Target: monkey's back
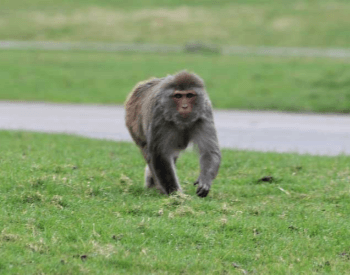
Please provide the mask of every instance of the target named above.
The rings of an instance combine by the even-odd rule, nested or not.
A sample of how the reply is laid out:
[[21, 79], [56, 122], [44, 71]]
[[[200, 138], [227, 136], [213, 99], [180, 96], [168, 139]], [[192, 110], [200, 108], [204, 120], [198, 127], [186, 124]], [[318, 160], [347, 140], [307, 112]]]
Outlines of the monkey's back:
[[148, 80], [138, 83], [128, 97], [125, 104], [126, 110], [126, 125], [130, 133], [136, 144], [142, 147], [146, 144], [146, 130], [144, 127], [144, 125], [148, 126], [150, 119], [154, 98], [157, 92], [156, 89], [157, 84], [163, 79], [153, 78]]

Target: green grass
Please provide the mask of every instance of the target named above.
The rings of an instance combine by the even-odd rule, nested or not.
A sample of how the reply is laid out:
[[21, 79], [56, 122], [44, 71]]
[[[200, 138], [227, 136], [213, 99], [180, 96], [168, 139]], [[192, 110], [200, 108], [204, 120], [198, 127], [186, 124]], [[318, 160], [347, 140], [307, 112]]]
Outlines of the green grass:
[[[185, 195], [164, 196], [143, 187], [144, 162], [135, 145], [88, 139], [71, 136], [1, 131], [0, 136], [0, 274], [206, 274], [241, 274], [248, 271], [257, 274], [346, 274], [350, 267], [350, 203], [349, 199], [350, 157], [320, 157], [289, 154], [261, 153], [224, 150], [220, 172], [207, 198], [201, 199], [195, 195], [195, 188], [192, 184], [198, 173], [197, 158], [193, 152], [184, 153], [178, 161], [178, 172]], [[259, 182], [259, 178], [270, 175], [275, 179], [271, 182]]]
[[308, 0], [290, 1], [284, 0], [218, 1], [203, 0], [199, 1], [189, 1], [181, 0], [173, 1], [149, 0], [145, 1], [79, 0], [72, 1], [68, 0], [53, 1], [35, 0], [2, 0], [0, 4], [0, 40], [43, 40], [66, 41], [95, 41], [141, 43], [184, 44], [189, 42], [198, 41], [208, 43], [242, 45], [303, 46], [320, 47], [350, 47], [350, 37], [347, 32], [350, 28], [350, 2], [343, 0], [326, 0], [316, 1]]
[[154, 76], [159, 77], [185, 69], [196, 72], [206, 81], [207, 88], [215, 108], [228, 108], [260, 110], [300, 111], [311, 112], [350, 112], [350, 65], [349, 60], [334, 59], [299, 58], [244, 57], [230, 56], [183, 54], [145, 54], [102, 53], [90, 52], [52, 52], [0, 51], [0, 79], [1, 85], [0, 100], [14, 100], [89, 103], [113, 103], [122, 104], [127, 96], [137, 82]]

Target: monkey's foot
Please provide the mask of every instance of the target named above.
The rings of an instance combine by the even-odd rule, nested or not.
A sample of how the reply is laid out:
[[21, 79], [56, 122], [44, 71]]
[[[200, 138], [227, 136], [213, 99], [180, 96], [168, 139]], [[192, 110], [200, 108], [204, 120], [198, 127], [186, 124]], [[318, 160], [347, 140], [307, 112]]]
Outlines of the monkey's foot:
[[195, 183], [194, 181], [194, 186], [199, 184], [199, 180], [198, 179]]
[[183, 191], [181, 187], [179, 186], [177, 187], [167, 188], [166, 191], [167, 195], [173, 194], [178, 192], [179, 193], [183, 193]]
[[200, 197], [206, 197], [208, 195], [210, 188], [210, 186], [209, 186], [201, 185], [203, 186], [199, 186], [197, 189], [196, 194]]

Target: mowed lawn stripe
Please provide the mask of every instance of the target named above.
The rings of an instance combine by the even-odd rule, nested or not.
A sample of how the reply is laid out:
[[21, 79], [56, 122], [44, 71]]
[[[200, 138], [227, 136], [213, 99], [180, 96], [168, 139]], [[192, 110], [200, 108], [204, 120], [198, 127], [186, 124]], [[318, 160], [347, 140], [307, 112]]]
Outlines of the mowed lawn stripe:
[[197, 73], [205, 80], [208, 92], [215, 108], [224, 109], [274, 110], [300, 112], [331, 112], [348, 113], [350, 109], [350, 61], [345, 59], [309, 58], [281, 58], [242, 56], [228, 56], [189, 54], [153, 54], [85, 52], [73, 51], [69, 52], [19, 51], [0, 51], [0, 79], [2, 86], [0, 93], [0, 100], [16, 100], [58, 102], [67, 103], [113, 103], [122, 104], [128, 94], [137, 82], [152, 77], [161, 77], [185, 69]]

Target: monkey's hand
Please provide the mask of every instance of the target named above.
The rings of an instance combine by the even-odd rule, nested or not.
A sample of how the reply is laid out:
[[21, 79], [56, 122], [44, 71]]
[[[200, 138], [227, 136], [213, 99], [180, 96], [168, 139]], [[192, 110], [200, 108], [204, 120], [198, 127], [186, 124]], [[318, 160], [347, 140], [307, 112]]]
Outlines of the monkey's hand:
[[195, 186], [197, 184], [199, 185], [197, 189], [196, 194], [200, 197], [206, 197], [208, 194], [210, 189], [210, 185], [205, 184], [202, 182], [199, 181], [195, 182]]

